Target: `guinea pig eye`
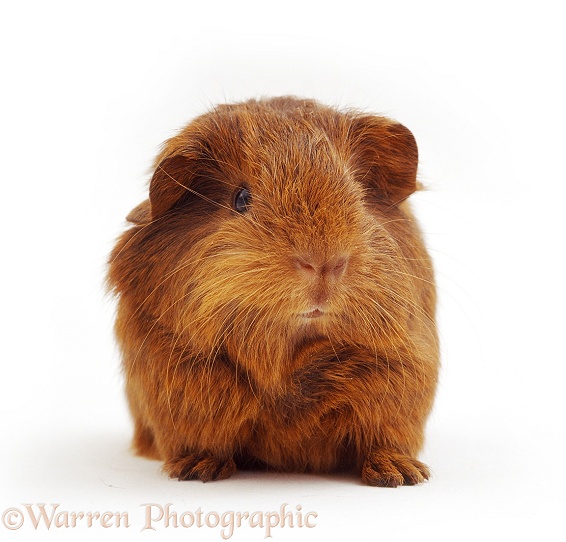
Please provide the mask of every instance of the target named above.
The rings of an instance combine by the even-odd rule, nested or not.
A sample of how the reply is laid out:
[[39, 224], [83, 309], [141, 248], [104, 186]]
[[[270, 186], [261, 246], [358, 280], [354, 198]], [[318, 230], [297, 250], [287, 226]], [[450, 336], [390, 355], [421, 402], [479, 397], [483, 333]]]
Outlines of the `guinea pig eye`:
[[234, 201], [233, 205], [235, 210], [239, 213], [243, 213], [247, 211], [248, 208], [251, 203], [251, 195], [250, 191], [246, 188], [241, 188], [236, 191], [234, 197]]

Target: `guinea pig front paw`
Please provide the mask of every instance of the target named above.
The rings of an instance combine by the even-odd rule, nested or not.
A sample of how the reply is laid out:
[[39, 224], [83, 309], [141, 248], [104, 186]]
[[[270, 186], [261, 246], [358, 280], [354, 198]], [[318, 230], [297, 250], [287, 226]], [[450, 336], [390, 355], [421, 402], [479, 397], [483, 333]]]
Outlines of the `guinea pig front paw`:
[[362, 469], [362, 482], [371, 486], [390, 487], [396, 487], [402, 485], [415, 485], [423, 482], [429, 478], [429, 471], [426, 465], [406, 455], [387, 449], [382, 448], [370, 453], [364, 462]]
[[226, 479], [230, 477], [236, 470], [236, 464], [232, 458], [226, 459], [220, 459], [212, 454], [207, 452], [190, 452], [170, 459], [164, 464], [163, 469], [171, 478], [178, 478], [179, 481], [192, 480], [198, 479], [204, 482]]

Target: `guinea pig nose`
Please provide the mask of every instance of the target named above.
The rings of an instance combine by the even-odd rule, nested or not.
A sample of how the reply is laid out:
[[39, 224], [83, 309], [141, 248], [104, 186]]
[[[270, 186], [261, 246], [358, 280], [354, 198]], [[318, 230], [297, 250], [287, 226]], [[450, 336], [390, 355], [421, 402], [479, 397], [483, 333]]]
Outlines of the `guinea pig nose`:
[[325, 260], [319, 259], [313, 256], [305, 255], [294, 257], [294, 262], [297, 269], [302, 273], [308, 276], [314, 277], [317, 276], [330, 276], [335, 278], [339, 278], [343, 274], [347, 267], [349, 258], [345, 255], [337, 255]]

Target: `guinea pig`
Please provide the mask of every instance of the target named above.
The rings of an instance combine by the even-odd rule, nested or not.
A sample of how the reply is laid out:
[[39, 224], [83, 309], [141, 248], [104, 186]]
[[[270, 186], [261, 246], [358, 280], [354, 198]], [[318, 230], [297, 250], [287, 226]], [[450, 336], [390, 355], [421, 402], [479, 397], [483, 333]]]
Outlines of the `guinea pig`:
[[176, 479], [224, 480], [240, 468], [319, 473], [349, 471], [371, 486], [415, 485], [429, 478], [429, 468], [415, 458], [423, 444], [425, 424], [435, 396], [439, 363], [435, 312], [436, 298], [433, 268], [419, 229], [406, 200], [417, 188], [418, 147], [409, 129], [384, 117], [349, 110], [341, 111], [310, 100], [281, 97], [218, 106], [199, 117], [166, 142], [155, 163], [148, 198], [128, 215], [129, 227], [119, 239], [110, 257], [108, 283], [117, 300], [116, 335], [122, 352], [126, 392], [134, 424], [133, 448], [138, 454], [163, 461], [163, 472]]

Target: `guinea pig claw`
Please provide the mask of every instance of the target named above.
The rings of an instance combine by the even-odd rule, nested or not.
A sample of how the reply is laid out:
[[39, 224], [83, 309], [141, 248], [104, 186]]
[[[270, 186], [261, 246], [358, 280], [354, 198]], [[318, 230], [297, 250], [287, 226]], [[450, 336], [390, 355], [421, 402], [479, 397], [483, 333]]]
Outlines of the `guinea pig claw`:
[[368, 485], [384, 487], [397, 487], [403, 485], [415, 485], [423, 482], [429, 479], [430, 474], [427, 466], [419, 461], [406, 455], [391, 450], [381, 449], [369, 454], [364, 463], [362, 469], [362, 482]]
[[236, 466], [233, 459], [220, 459], [209, 453], [204, 452], [202, 453], [189, 453], [170, 460], [165, 463], [163, 470], [172, 478], [176, 478], [180, 481], [193, 480], [200, 480], [204, 482], [220, 480], [228, 478], [236, 471]]

